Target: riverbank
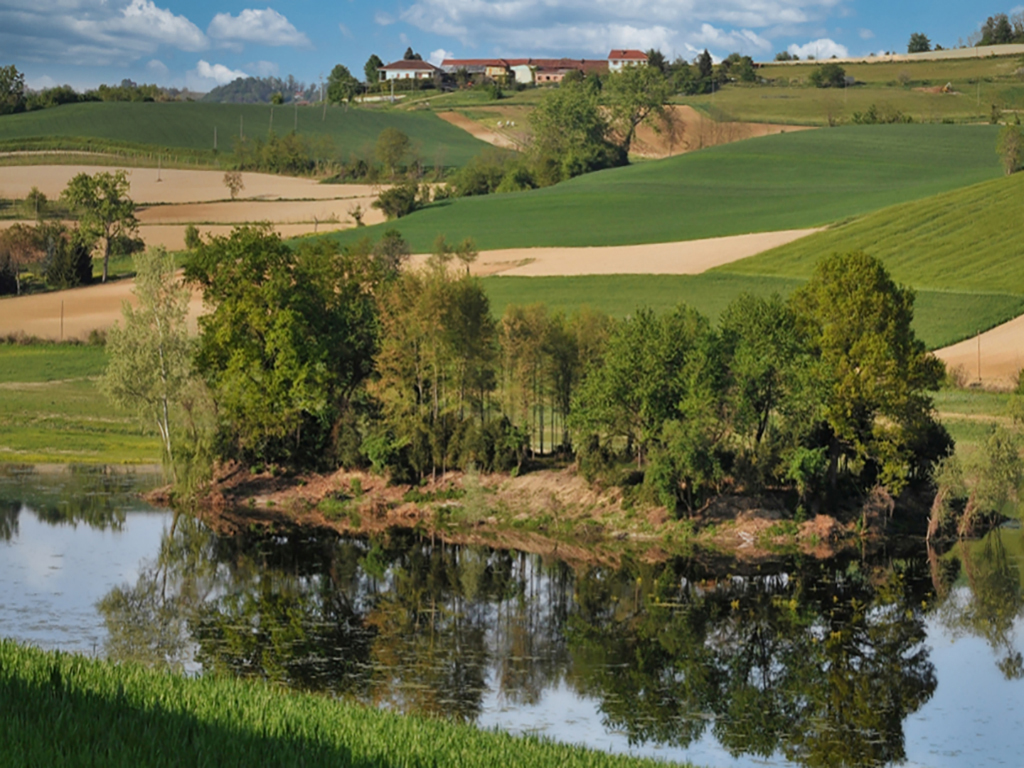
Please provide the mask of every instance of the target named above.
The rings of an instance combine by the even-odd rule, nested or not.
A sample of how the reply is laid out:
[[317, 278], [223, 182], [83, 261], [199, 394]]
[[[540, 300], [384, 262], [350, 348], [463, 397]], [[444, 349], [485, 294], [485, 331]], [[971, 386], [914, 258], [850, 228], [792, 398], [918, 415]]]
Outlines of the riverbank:
[[[882, 492], [871, 496], [856, 510], [857, 523], [819, 514], [797, 522], [787, 510], [783, 498], [724, 496], [682, 518], [634, 498], [628, 488], [590, 484], [570, 466], [560, 466], [549, 459], [518, 475], [450, 472], [417, 486], [389, 485], [386, 478], [360, 471], [286, 476], [267, 471], [256, 473], [234, 462], [220, 467], [208, 492], [197, 500], [198, 516], [216, 532], [230, 536], [254, 529], [323, 528], [345, 535], [379, 535], [396, 528], [412, 529], [447, 543], [511, 549], [558, 558], [572, 564], [619, 566], [626, 555], [657, 563], [697, 549], [728, 554], [745, 561], [757, 561], [797, 552], [820, 559], [834, 556], [838, 551], [881, 540], [893, 501]], [[170, 504], [169, 488], [150, 493], [146, 499], [155, 504]]]
[[295, 693], [263, 683], [216, 676], [190, 678], [152, 671], [136, 664], [118, 664], [26, 647], [11, 641], [0, 641], [0, 706], [5, 714], [4, 737], [0, 742], [0, 761], [6, 766], [150, 766], [307, 766], [577, 766], [618, 768], [667, 765], [661, 761], [618, 756], [529, 737], [517, 737], [450, 722], [392, 713], [315, 695]]

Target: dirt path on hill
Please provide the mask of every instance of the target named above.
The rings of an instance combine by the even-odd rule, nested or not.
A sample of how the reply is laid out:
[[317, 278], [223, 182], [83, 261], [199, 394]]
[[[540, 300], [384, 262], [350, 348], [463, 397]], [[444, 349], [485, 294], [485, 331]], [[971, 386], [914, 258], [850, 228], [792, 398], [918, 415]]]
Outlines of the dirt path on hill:
[[[231, 196], [224, 184], [222, 171], [140, 168], [125, 167], [130, 183], [130, 195], [136, 203], [192, 203], [228, 200]], [[322, 184], [312, 179], [243, 172], [242, 176], [244, 187], [239, 196], [244, 199], [279, 200], [323, 200], [340, 198], [373, 197], [379, 191], [369, 185], [344, 185]], [[58, 197], [72, 177], [80, 173], [112, 172], [118, 168], [110, 166], [67, 165], [20, 165], [16, 166], [0, 166], [0, 198], [24, 199], [34, 185], [50, 199]]]
[[[962, 367], [969, 382], [978, 381], [986, 388], [1007, 390], [1015, 387], [1018, 372], [1024, 367], [1024, 314], [1010, 321], [981, 334], [980, 338], [974, 337], [936, 351], [936, 356], [943, 360], [949, 368]], [[979, 372], [979, 347], [980, 351], [980, 377]]]
[[489, 129], [482, 124], [469, 118], [456, 111], [436, 113], [439, 118], [467, 132], [474, 137], [497, 147], [514, 150], [519, 149], [519, 145], [508, 137], [494, 130]]
[[[471, 268], [472, 273], [479, 276], [495, 275], [532, 277], [627, 274], [652, 274], [693, 275], [792, 242], [820, 230], [807, 229], [752, 234], [681, 242], [608, 247], [507, 249], [482, 252]], [[421, 254], [411, 258], [413, 266], [426, 263], [427, 255]]]

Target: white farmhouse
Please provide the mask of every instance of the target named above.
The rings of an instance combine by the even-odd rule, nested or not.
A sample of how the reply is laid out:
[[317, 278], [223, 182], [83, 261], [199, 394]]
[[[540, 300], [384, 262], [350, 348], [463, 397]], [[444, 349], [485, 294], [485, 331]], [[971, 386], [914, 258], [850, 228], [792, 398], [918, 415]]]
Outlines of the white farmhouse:
[[428, 62], [417, 60], [402, 60], [379, 67], [381, 81], [406, 79], [423, 80], [433, 79], [436, 75], [442, 73], [441, 69]]
[[648, 57], [644, 52], [637, 50], [629, 50], [617, 49], [611, 51], [608, 57], [608, 68], [610, 72], [621, 72], [625, 67], [636, 66], [648, 66]]

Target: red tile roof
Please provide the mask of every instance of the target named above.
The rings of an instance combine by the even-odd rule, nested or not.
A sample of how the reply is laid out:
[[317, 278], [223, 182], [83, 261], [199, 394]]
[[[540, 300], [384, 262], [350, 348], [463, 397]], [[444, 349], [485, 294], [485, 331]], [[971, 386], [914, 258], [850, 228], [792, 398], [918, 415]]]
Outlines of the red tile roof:
[[380, 70], [418, 70], [422, 71], [426, 70], [433, 71], [439, 69], [429, 62], [417, 60], [402, 60], [379, 67]]
[[637, 50], [613, 49], [610, 53], [608, 57], [609, 60], [638, 60], [647, 61], [648, 57], [644, 52]]

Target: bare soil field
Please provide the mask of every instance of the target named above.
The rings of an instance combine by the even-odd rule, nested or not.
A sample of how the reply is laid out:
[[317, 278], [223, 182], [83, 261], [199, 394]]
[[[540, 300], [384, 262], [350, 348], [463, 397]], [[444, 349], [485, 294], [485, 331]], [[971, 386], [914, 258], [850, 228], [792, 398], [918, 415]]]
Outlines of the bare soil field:
[[[593, 274], [698, 274], [710, 268], [753, 255], [810, 234], [816, 230], [795, 230], [687, 242], [600, 248], [564, 248], [514, 249], [484, 252], [473, 265], [472, 273], [479, 275], [502, 274], [528, 276], [567, 276]], [[130, 299], [134, 281], [127, 279], [104, 284], [50, 293], [0, 299], [0, 335], [21, 333], [42, 338], [61, 339], [61, 314], [63, 310], [63, 338], [84, 338], [94, 329], [107, 329], [120, 319], [122, 301]], [[190, 308], [190, 325], [195, 329], [196, 318], [202, 313], [201, 297], [195, 293]], [[427, 255], [415, 255], [410, 261], [413, 267], [425, 263]], [[231, 229], [225, 227], [201, 227], [202, 231]], [[150, 230], [172, 230], [170, 226], [151, 226]], [[146, 242], [157, 243], [155, 239], [146, 238]]]
[[[85, 339], [93, 329], [104, 330], [120, 320], [122, 304], [126, 300], [134, 304], [134, 280], [126, 279], [74, 289], [17, 297], [0, 298], [0, 335], [22, 334], [48, 339]], [[194, 293], [189, 308], [189, 326], [194, 333], [197, 329], [196, 320], [203, 310], [200, 293]]]
[[137, 218], [141, 224], [223, 223], [228, 224], [258, 221], [267, 221], [278, 224], [291, 224], [335, 221], [355, 226], [350, 220], [349, 210], [359, 205], [365, 213], [364, 220], [368, 225], [385, 221], [381, 212], [370, 207], [376, 197], [368, 196], [333, 200], [297, 201], [245, 201], [194, 203], [170, 205], [142, 206], [138, 209]]
[[[138, 168], [127, 168], [130, 185], [130, 194], [135, 203], [191, 203], [228, 200], [231, 196], [223, 181], [223, 172], [216, 171]], [[341, 185], [321, 184], [312, 179], [244, 172], [242, 176], [244, 187], [239, 196], [243, 199], [282, 200], [327, 200], [343, 198], [374, 197], [380, 190], [369, 185]], [[0, 166], [0, 197], [24, 199], [34, 185], [50, 199], [58, 197], [72, 177], [80, 173], [113, 172], [116, 168], [105, 166], [71, 165]]]
[[[794, 241], [819, 230], [809, 229], [762, 233], [682, 242], [609, 247], [508, 249], [483, 252], [471, 267], [471, 273], [480, 276], [499, 274], [510, 276], [562, 276], [628, 274], [698, 274], [714, 267], [721, 266]], [[428, 255], [420, 254], [411, 258], [413, 266], [425, 263]]]
[[[1024, 366], [1024, 316], [1020, 316], [976, 337], [936, 351], [936, 356], [943, 360], [951, 370], [961, 366], [970, 382], [978, 381], [987, 389], [1009, 390], [1016, 386], [1018, 373]], [[979, 349], [980, 353], [980, 372], [979, 367]]]
[[638, 129], [631, 154], [649, 158], [663, 158], [718, 145], [787, 132], [813, 130], [812, 126], [800, 126], [764, 123], [718, 122], [689, 106], [673, 106], [672, 111], [673, 120], [670, 128], [658, 132], [648, 125], [643, 125]]
[[[642, 125], [638, 130], [630, 154], [643, 158], [659, 159], [718, 145], [790, 131], [813, 130], [813, 126], [800, 126], [762, 123], [718, 122], [689, 106], [677, 105], [670, 107], [672, 118], [671, 128], [655, 131], [652, 126]], [[499, 107], [475, 107], [472, 112], [484, 115], [483, 119], [474, 119], [460, 112], [438, 113], [440, 118], [468, 132], [476, 138], [501, 148], [518, 149], [528, 144], [531, 133], [528, 117], [529, 109], [521, 106]], [[510, 120], [515, 123], [514, 127], [508, 125]]]

